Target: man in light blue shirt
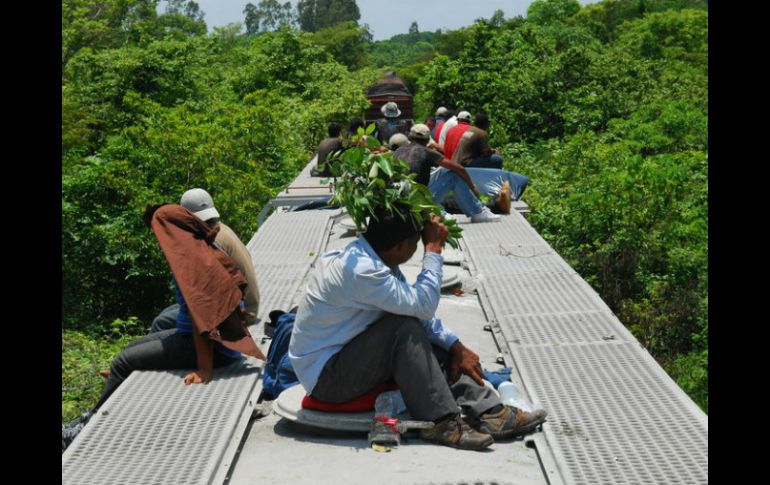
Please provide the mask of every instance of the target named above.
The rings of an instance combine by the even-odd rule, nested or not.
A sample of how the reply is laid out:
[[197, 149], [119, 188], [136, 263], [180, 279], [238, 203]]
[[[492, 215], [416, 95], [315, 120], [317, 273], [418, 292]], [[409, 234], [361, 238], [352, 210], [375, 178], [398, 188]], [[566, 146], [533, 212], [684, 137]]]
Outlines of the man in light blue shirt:
[[[365, 234], [344, 248], [323, 255], [309, 281], [306, 293], [298, 309], [288, 353], [295, 372], [304, 388], [317, 400], [339, 404], [355, 399], [382, 383], [396, 381], [410, 414], [416, 419], [435, 422], [434, 428], [420, 432], [422, 438], [453, 447], [478, 450], [486, 448], [497, 438], [506, 438], [529, 432], [544, 420], [545, 413], [528, 413], [502, 405], [496, 394], [484, 385], [478, 356], [462, 344], [456, 335], [434, 316], [439, 303], [443, 260], [441, 253], [448, 231], [436, 218], [422, 229], [411, 216], [408, 207], [399, 208], [407, 218], [381, 211], [378, 218], [372, 218]], [[414, 254], [421, 236], [425, 247], [423, 268], [414, 285], [409, 286], [398, 267]], [[461, 417], [461, 411], [468, 417], [472, 429]]]

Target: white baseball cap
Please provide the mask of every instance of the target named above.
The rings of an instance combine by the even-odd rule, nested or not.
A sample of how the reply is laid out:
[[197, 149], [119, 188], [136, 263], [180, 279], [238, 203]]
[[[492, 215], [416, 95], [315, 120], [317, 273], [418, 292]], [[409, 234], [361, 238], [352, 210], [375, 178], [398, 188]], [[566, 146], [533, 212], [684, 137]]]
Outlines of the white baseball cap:
[[180, 204], [204, 222], [214, 218], [219, 218], [220, 216], [214, 205], [212, 198], [208, 192], [200, 188], [193, 188], [184, 193], [181, 199]]

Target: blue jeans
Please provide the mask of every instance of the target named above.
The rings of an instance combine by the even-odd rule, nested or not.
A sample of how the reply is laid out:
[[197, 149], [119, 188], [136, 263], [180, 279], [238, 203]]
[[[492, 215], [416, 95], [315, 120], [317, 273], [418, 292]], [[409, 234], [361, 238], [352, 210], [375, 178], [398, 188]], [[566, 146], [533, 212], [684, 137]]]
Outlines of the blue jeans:
[[428, 186], [433, 194], [433, 201], [440, 205], [450, 192], [454, 191], [454, 197], [459, 207], [464, 214], [470, 216], [480, 213], [483, 207], [481, 203], [463, 179], [454, 172], [442, 167], [431, 173]]
[[494, 153], [488, 156], [474, 158], [468, 167], [485, 168], [489, 168], [502, 169], [503, 163], [503, 158], [498, 154]]
[[494, 197], [498, 195], [503, 182], [508, 181], [511, 188], [513, 201], [520, 198], [528, 184], [529, 180], [526, 176], [516, 173], [502, 170], [487, 168], [465, 168], [474, 184], [480, 192], [486, 195]]

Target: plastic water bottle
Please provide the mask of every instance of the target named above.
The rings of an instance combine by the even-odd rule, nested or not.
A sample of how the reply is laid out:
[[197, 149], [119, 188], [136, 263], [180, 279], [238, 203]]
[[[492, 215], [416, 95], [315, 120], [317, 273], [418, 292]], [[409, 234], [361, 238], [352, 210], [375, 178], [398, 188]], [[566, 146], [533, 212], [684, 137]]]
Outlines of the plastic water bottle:
[[504, 404], [515, 407], [524, 411], [528, 412], [532, 411], [533, 406], [522, 394], [514, 383], [507, 381], [500, 384], [497, 389], [500, 395], [501, 402]]
[[375, 416], [395, 417], [400, 414], [406, 411], [407, 409], [400, 391], [396, 390], [389, 391], [379, 394], [375, 401]]

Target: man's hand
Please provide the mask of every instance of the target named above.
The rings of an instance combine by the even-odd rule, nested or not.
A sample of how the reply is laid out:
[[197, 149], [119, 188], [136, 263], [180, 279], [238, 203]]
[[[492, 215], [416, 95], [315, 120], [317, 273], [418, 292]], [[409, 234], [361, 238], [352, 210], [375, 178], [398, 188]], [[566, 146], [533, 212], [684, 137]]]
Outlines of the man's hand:
[[213, 376], [213, 370], [204, 370], [198, 369], [198, 370], [191, 372], [186, 376], [184, 378], [184, 384], [188, 385], [191, 384], [205, 384], [211, 381]]
[[435, 252], [440, 254], [447, 238], [449, 233], [446, 227], [440, 222], [440, 218], [436, 215], [432, 215], [430, 220], [423, 229], [422, 234], [422, 240], [425, 247], [425, 251]]
[[439, 152], [443, 154], [445, 152], [444, 151], [443, 147], [436, 142], [434, 141], [430, 141], [427, 146], [430, 149], [432, 149]]
[[453, 382], [459, 378], [460, 372], [464, 373], [470, 376], [474, 381], [480, 385], [484, 385], [483, 380], [483, 374], [478, 355], [466, 347], [458, 340], [449, 348], [451, 357], [450, 372], [449, 379]]

